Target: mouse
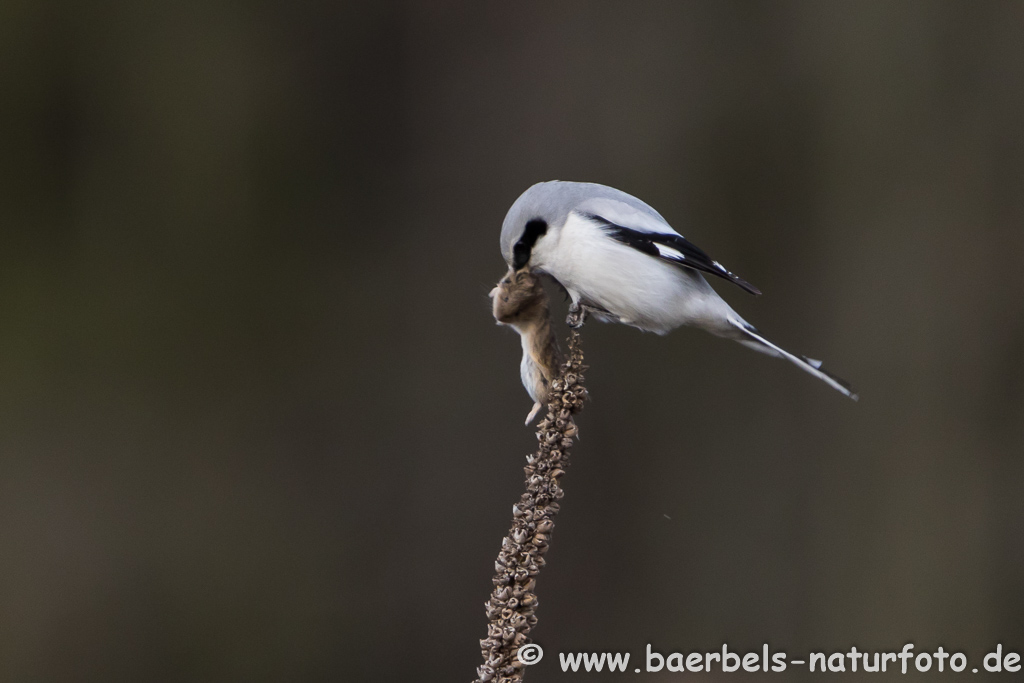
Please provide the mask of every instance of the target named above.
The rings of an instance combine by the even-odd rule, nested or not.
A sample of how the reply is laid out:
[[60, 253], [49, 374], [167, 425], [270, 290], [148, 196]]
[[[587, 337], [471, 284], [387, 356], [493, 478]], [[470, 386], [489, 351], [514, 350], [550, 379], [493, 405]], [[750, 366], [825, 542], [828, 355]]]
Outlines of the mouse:
[[564, 358], [553, 331], [548, 301], [540, 278], [528, 269], [510, 270], [490, 293], [493, 304], [493, 314], [498, 324], [512, 327], [520, 335], [523, 353], [520, 369], [522, 382], [528, 394], [534, 401], [534, 406], [527, 416], [525, 424], [529, 424], [547, 403], [550, 384], [558, 374]]

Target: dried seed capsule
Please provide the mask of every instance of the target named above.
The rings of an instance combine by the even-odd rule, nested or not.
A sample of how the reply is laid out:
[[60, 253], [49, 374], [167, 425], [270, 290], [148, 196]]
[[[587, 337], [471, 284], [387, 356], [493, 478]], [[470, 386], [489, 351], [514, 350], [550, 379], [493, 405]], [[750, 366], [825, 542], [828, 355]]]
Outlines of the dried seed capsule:
[[477, 669], [481, 678], [492, 670], [491, 679], [476, 683], [519, 683], [523, 671], [515, 656], [518, 646], [528, 642], [527, 633], [538, 622], [534, 612], [538, 604], [535, 577], [546, 563], [542, 555], [546, 552], [554, 525], [552, 517], [559, 511], [558, 500], [565, 494], [558, 484], [569, 462], [569, 450], [579, 432], [572, 416], [581, 409], [587, 394], [583, 386], [585, 367], [579, 347], [579, 335], [575, 330], [570, 333], [569, 358], [560, 369], [560, 376], [550, 382], [547, 415], [541, 415], [537, 433], [538, 445], [536, 451], [526, 456], [527, 464], [523, 469], [526, 491], [513, 508], [513, 522], [507, 536], [503, 538], [493, 581], [495, 588], [485, 608], [489, 621], [488, 638], [480, 641], [485, 668]]

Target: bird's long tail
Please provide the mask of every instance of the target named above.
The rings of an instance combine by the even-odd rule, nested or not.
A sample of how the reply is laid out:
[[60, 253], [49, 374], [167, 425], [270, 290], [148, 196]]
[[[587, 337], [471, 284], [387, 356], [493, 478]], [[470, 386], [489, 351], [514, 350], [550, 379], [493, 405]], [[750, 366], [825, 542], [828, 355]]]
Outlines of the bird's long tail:
[[848, 382], [822, 369], [822, 362], [802, 356], [790, 353], [767, 339], [755, 328], [736, 316], [728, 315], [728, 322], [741, 333], [734, 338], [745, 346], [774, 357], [784, 358], [823, 381], [850, 398], [856, 401], [858, 397]]

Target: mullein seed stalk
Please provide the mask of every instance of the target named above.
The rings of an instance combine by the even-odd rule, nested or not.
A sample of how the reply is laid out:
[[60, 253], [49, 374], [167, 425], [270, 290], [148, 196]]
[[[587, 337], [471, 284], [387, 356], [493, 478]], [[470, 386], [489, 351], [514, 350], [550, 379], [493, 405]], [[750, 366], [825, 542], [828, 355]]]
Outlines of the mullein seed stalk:
[[578, 431], [573, 416], [581, 410], [587, 395], [583, 382], [585, 368], [578, 330], [572, 329], [568, 341], [568, 358], [561, 366], [559, 374], [551, 383], [546, 415], [538, 425], [536, 451], [527, 457], [525, 472], [525, 491], [514, 506], [511, 528], [503, 540], [495, 563], [494, 588], [485, 606], [488, 621], [487, 636], [479, 642], [484, 662], [478, 669], [475, 683], [511, 683], [522, 680], [524, 669], [517, 656], [520, 647], [530, 642], [529, 633], [537, 622], [536, 610], [538, 601], [535, 591], [537, 578], [545, 563], [545, 556], [564, 492], [559, 483], [569, 464], [569, 454]]

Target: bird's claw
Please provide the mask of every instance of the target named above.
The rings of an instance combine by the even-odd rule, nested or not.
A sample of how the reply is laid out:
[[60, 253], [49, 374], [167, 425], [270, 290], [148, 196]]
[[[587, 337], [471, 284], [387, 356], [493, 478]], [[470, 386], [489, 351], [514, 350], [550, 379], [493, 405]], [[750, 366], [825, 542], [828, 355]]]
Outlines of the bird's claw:
[[566, 324], [573, 329], [578, 329], [582, 327], [585, 322], [587, 314], [587, 309], [574, 302], [569, 306], [569, 313], [566, 319]]

